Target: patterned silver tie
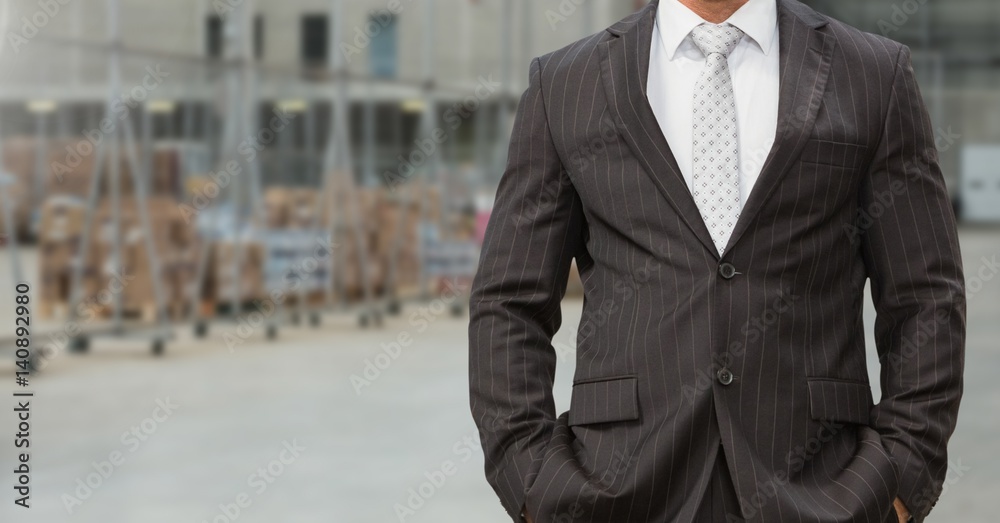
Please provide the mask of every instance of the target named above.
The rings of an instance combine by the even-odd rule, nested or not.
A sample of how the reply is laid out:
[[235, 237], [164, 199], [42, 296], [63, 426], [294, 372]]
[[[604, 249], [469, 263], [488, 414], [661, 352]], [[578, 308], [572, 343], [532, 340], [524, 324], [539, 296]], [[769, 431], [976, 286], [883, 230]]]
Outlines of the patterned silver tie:
[[706, 57], [706, 66], [695, 87], [694, 96], [693, 129], [693, 194], [700, 211], [720, 254], [724, 251], [740, 214], [739, 171], [739, 140], [734, 90], [727, 58], [745, 33], [730, 24], [715, 25], [703, 24], [694, 29], [691, 34], [694, 42]]

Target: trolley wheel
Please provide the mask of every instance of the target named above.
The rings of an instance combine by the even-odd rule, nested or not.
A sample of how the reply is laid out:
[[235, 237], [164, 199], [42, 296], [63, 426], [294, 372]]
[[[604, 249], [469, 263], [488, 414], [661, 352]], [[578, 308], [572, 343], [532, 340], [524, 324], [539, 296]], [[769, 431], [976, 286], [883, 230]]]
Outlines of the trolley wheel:
[[367, 328], [369, 325], [369, 317], [368, 313], [364, 312], [359, 315], [358, 320], [359, 326], [362, 328]]
[[464, 306], [460, 303], [453, 303], [450, 310], [452, 317], [461, 317], [464, 312]]
[[267, 340], [276, 340], [278, 332], [276, 326], [272, 324], [267, 326], [266, 334]]
[[297, 326], [301, 324], [301, 317], [299, 313], [297, 312], [293, 312], [290, 316], [290, 323]]
[[163, 355], [165, 351], [165, 344], [164, 340], [160, 339], [154, 339], [152, 343], [151, 350], [152, 354], [158, 357]]
[[387, 314], [392, 316], [396, 316], [400, 314], [402, 308], [401, 304], [398, 300], [394, 299], [388, 303], [387, 308]]
[[207, 336], [208, 330], [208, 322], [200, 320], [195, 323], [194, 328], [194, 334], [196, 338], [203, 338]]
[[90, 341], [88, 337], [82, 336], [71, 339], [69, 347], [70, 352], [79, 353], [85, 353], [89, 351]]
[[322, 320], [320, 314], [316, 312], [310, 314], [309, 320], [311, 327], [319, 327]]

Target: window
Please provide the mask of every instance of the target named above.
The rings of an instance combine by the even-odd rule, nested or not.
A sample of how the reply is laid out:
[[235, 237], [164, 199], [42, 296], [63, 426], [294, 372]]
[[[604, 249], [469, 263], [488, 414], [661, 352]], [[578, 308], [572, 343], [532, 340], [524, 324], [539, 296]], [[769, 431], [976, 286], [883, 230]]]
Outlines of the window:
[[373, 35], [370, 46], [370, 63], [372, 76], [387, 78], [394, 78], [397, 74], [398, 48], [397, 31], [397, 17], [388, 11], [374, 12], [370, 17], [369, 27], [378, 27], [377, 33]]
[[301, 50], [302, 61], [308, 65], [323, 65], [327, 62], [328, 44], [328, 20], [326, 15], [319, 15], [313, 14], [303, 16], [301, 26], [302, 31]]
[[264, 20], [262, 15], [259, 14], [254, 17], [254, 34], [253, 43], [254, 57], [259, 60], [264, 56]]
[[[223, 18], [217, 15], [210, 15], [207, 20], [206, 27], [206, 56], [213, 58], [219, 58], [223, 57], [225, 44], [224, 33], [224, 22]], [[253, 27], [253, 47], [254, 57], [258, 59], [262, 58], [264, 53], [264, 21], [262, 15], [258, 14], [254, 16]]]
[[223, 49], [223, 25], [222, 18], [216, 15], [212, 15], [208, 17], [206, 24], [206, 35], [205, 39], [206, 47], [205, 51], [207, 56], [213, 58], [221, 58]]

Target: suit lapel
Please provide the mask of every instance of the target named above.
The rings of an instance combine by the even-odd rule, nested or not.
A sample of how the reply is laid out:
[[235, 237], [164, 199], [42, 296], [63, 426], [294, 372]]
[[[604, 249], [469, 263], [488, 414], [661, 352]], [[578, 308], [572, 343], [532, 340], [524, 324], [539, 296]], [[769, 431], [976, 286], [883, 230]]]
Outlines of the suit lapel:
[[659, 190], [703, 245], [718, 259], [719, 255], [700, 213], [647, 99], [646, 88], [649, 66], [650, 46], [658, 1], [654, 0], [641, 11], [609, 28], [609, 32], [618, 36], [600, 45], [601, 75], [612, 114], [623, 138]]
[[808, 139], [816, 120], [829, 75], [835, 40], [818, 30], [827, 22], [813, 10], [794, 0], [778, 0], [780, 72], [779, 117], [775, 141], [734, 229], [725, 252], [730, 252], [760, 213], [776, 188], [797, 159]]
[[[622, 136], [658, 189], [697, 238], [716, 259], [720, 257], [705, 223], [647, 99], [646, 86], [648, 76], [651, 39], [658, 1], [653, 0], [644, 9], [609, 28], [616, 37], [600, 45], [601, 75], [610, 107]], [[828, 22], [811, 9], [795, 0], [778, 0], [780, 68], [779, 118], [775, 142], [730, 238], [726, 251], [730, 252], [759, 214], [804, 147], [816, 119], [828, 78], [835, 41], [818, 30]]]

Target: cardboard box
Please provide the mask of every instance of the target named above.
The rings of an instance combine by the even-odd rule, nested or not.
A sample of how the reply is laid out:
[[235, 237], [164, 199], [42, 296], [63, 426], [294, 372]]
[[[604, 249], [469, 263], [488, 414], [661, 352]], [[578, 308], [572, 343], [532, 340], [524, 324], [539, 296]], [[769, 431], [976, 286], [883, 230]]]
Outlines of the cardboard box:
[[48, 198], [42, 206], [41, 219], [39, 227], [39, 242], [57, 242], [81, 237], [84, 225], [86, 210], [85, 203], [82, 199], [71, 196], [58, 196]]

